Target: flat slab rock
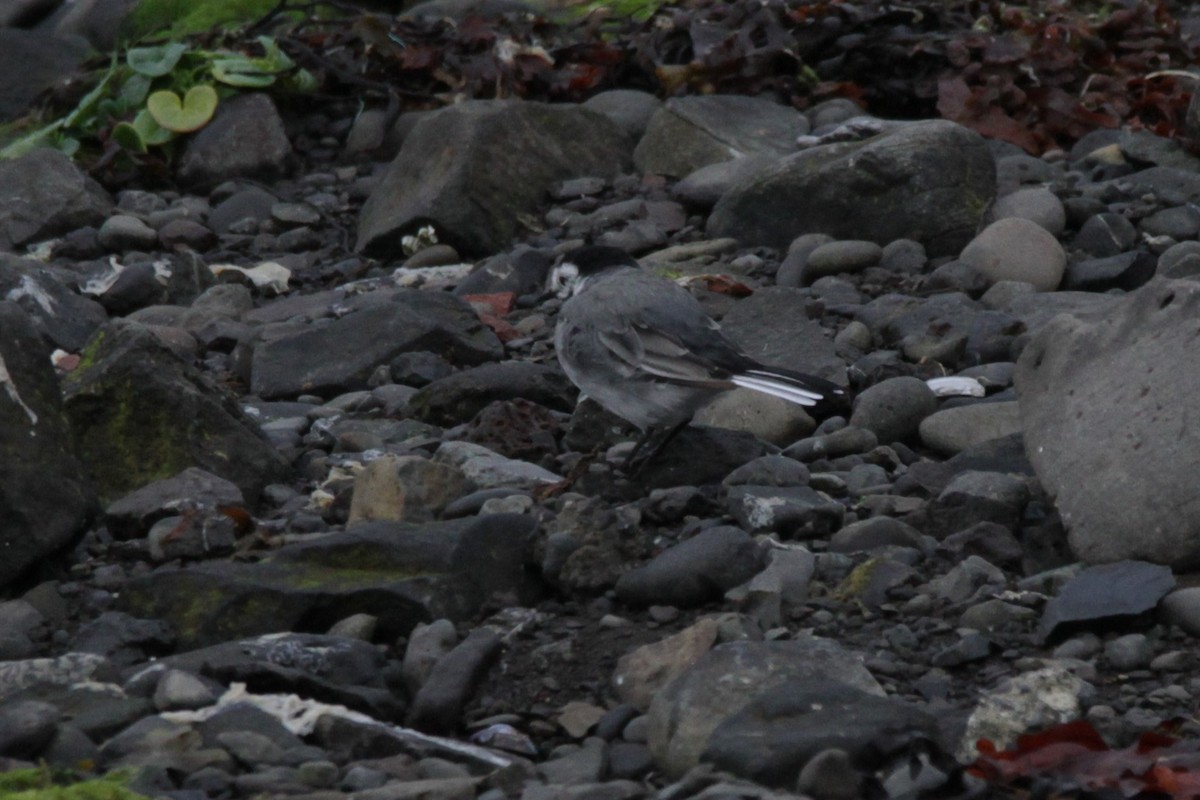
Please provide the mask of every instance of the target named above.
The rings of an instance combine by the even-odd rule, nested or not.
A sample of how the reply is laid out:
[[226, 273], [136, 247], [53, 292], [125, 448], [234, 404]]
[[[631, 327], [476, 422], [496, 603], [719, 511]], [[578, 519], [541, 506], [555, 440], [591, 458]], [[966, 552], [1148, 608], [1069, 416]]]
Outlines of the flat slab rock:
[[367, 522], [343, 533], [283, 547], [268, 560], [253, 564], [209, 562], [186, 568], [159, 570], [130, 582], [122, 592], [121, 601], [130, 614], [169, 621], [176, 627], [180, 647], [206, 646], [239, 637], [294, 630], [321, 630], [354, 613], [372, 613], [380, 617], [380, 636], [385, 639], [407, 634], [417, 623], [445, 617], [453, 620], [469, 618], [494, 591], [523, 592], [526, 587], [525, 567], [535, 520], [525, 515], [501, 514], [417, 526], [387, 521]]
[[1054, 498], [1069, 533], [1069, 544], [1078, 559], [1093, 564], [1136, 558], [1188, 570], [1200, 565], [1200, 485], [1194, 478], [1200, 468], [1200, 429], [1191, 420], [1200, 366], [1200, 285], [1192, 281], [1157, 279], [1144, 288], [1100, 309], [1059, 316], [1036, 335], [1022, 354], [1015, 372], [1026, 450], [1042, 484]]

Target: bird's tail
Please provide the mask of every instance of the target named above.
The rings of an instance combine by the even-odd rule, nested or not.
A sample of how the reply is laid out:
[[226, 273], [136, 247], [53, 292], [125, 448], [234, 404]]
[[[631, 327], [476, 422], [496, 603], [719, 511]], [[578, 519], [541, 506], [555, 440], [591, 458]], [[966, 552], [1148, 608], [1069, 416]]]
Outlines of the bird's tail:
[[840, 400], [846, 398], [845, 390], [830, 381], [817, 377], [775, 368], [747, 370], [741, 373], [731, 376], [729, 380], [735, 385], [774, 396], [802, 406], [810, 407], [825, 402]]

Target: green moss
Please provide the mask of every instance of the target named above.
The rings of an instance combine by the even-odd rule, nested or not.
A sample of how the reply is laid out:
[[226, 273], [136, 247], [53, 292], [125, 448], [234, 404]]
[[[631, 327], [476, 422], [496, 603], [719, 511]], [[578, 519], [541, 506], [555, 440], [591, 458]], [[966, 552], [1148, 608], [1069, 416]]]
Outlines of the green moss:
[[873, 572], [885, 561], [881, 558], [872, 558], [855, 567], [836, 589], [835, 596], [839, 599], [845, 601], [857, 600], [869, 586]]
[[128, 785], [131, 776], [124, 772], [114, 772], [102, 777], [73, 782], [69, 775], [56, 773], [45, 767], [7, 771], [0, 774], [0, 796], [7, 800], [146, 800], [145, 796], [131, 790]]
[[135, 40], [152, 35], [165, 35], [175, 38], [250, 23], [261, 18], [277, 5], [276, 0], [142, 0], [131, 14], [128, 23], [129, 37]]
[[188, 448], [188, 433], [172, 427], [174, 417], [171, 411], [141, 397], [132, 380], [127, 380], [118, 385], [91, 391], [91, 397], [73, 397], [68, 402], [68, 411], [77, 435], [80, 455], [92, 471], [101, 499], [108, 500], [153, 481], [170, 477], [194, 464]]
[[67, 377], [67, 381], [76, 380], [95, 365], [107, 335], [105, 330], [101, 329], [89, 340], [80, 354], [80, 360], [76, 368]]

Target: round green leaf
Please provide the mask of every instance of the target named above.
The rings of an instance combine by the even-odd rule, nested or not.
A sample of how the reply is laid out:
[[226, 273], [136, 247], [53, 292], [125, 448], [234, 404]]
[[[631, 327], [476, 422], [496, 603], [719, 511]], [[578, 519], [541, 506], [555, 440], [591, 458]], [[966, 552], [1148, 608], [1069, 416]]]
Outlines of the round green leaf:
[[138, 133], [142, 141], [148, 146], [165, 144], [175, 138], [177, 134], [161, 127], [153, 118], [147, 109], [142, 109], [134, 118], [132, 125]]
[[182, 100], [176, 93], [168, 90], [162, 90], [152, 93], [147, 100], [147, 110], [154, 121], [164, 129], [178, 133], [185, 133], [197, 130], [209, 122], [214, 114], [218, 100], [217, 94], [214, 88], [208, 85], [200, 85], [190, 88]]
[[159, 77], [170, 73], [189, 47], [183, 43], [175, 42], [159, 46], [132, 48], [126, 53], [126, 60], [129, 67], [139, 74], [150, 77]]
[[128, 122], [121, 122], [114, 127], [111, 136], [112, 140], [125, 150], [137, 153], [145, 153], [147, 148], [146, 143], [134, 125]]

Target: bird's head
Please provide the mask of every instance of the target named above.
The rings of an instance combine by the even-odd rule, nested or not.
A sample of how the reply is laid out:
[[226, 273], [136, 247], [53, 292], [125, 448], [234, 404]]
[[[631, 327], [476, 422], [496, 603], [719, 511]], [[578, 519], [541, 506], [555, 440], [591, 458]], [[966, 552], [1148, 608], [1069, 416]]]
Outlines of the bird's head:
[[563, 300], [581, 292], [589, 280], [612, 270], [628, 268], [638, 268], [638, 262], [625, 251], [615, 247], [601, 246], [584, 246], [568, 252], [559, 257], [551, 271], [548, 280], [548, 290]]

